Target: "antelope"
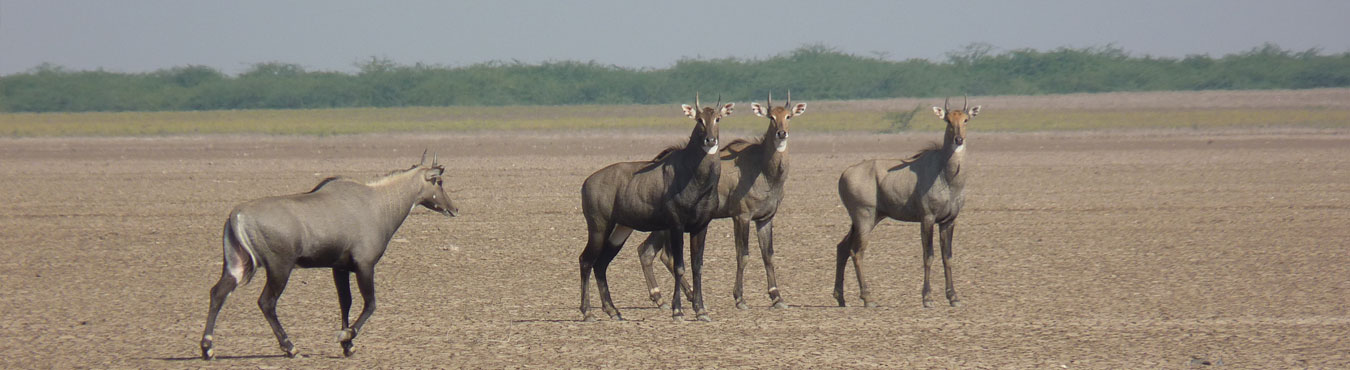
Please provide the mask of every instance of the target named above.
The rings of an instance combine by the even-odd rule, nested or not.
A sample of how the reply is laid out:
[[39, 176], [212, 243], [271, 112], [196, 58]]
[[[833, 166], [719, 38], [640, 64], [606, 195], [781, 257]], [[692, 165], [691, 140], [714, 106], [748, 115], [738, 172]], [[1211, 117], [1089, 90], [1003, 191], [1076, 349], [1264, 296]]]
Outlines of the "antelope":
[[962, 168], [966, 149], [965, 142], [967, 121], [979, 113], [980, 105], [969, 109], [967, 99], [961, 110], [949, 110], [946, 100], [941, 108], [934, 106], [932, 111], [947, 123], [942, 146], [923, 150], [909, 158], [897, 160], [867, 160], [844, 169], [838, 182], [840, 198], [852, 221], [851, 229], [837, 247], [835, 284], [833, 294], [840, 307], [845, 306], [843, 290], [845, 265], [851, 256], [858, 281], [860, 296], [866, 307], [876, 307], [876, 302], [871, 300], [861, 261], [867, 246], [867, 235], [883, 219], [890, 218], [902, 221], [920, 223], [923, 252], [924, 280], [922, 290], [922, 301], [925, 308], [932, 307], [929, 280], [931, 262], [934, 252], [932, 241], [934, 223], [939, 228], [942, 257], [946, 286], [946, 296], [951, 306], [955, 307], [960, 305], [953, 283], [952, 272], [952, 245], [956, 219], [964, 203], [963, 191], [966, 175]]
[[[737, 263], [736, 279], [733, 294], [738, 309], [748, 309], [743, 294], [744, 270], [749, 258], [749, 238], [750, 222], [754, 220], [761, 256], [764, 261], [769, 296], [775, 308], [786, 308], [787, 304], [778, 289], [773, 258], [773, 220], [783, 196], [783, 187], [788, 171], [788, 124], [793, 117], [804, 114], [806, 103], [792, 105], [790, 91], [783, 107], [773, 107], [771, 92], [763, 105], [751, 103], [752, 112], [757, 116], [769, 118], [768, 130], [759, 138], [735, 140], [720, 150], [721, 172], [718, 188], [718, 205], [712, 218], [731, 218], [733, 222]], [[654, 276], [652, 262], [657, 253], [667, 251], [665, 231], [650, 233], [639, 249], [640, 259], [652, 301], [661, 307], [661, 293]], [[674, 270], [669, 263], [670, 254], [659, 255], [669, 270]]]
[[[338, 339], [345, 356], [352, 356], [354, 349], [353, 341], [376, 308], [374, 267], [384, 253], [391, 238], [414, 208], [420, 206], [451, 217], [458, 215], [458, 209], [443, 189], [444, 167], [434, 161], [427, 165], [424, 151], [420, 163], [406, 170], [395, 171], [369, 183], [329, 176], [307, 193], [262, 198], [238, 205], [230, 212], [223, 231], [223, 265], [221, 277], [211, 290], [211, 299], [205, 328], [200, 345], [203, 360], [214, 358], [212, 333], [219, 313], [227, 296], [241, 283], [247, 285], [258, 268], [266, 269], [267, 280], [257, 304], [271, 327], [281, 349], [288, 358], [298, 353], [277, 318], [276, 305], [294, 268], [331, 268], [339, 299], [342, 321]], [[348, 326], [351, 303], [350, 276], [354, 272], [364, 303], [359, 318]]]
[[[684, 278], [683, 234], [690, 233], [690, 250], [693, 275], [693, 294], [689, 297], [698, 319], [710, 321], [703, 309], [701, 284], [703, 252], [706, 228], [717, 205], [717, 189], [721, 163], [718, 159], [720, 119], [731, 114], [734, 102], [714, 107], [701, 108], [696, 94], [694, 106], [682, 105], [684, 113], [696, 122], [687, 143], [667, 148], [653, 160], [615, 163], [596, 171], [585, 180], [581, 188], [582, 208], [588, 231], [588, 242], [579, 257], [581, 280], [581, 311], [586, 322], [595, 320], [590, 311], [588, 291], [590, 275], [594, 272], [603, 310], [613, 320], [623, 320], [611, 299], [606, 274], [607, 268], [633, 231], [666, 231], [673, 258], [674, 273], [677, 278]], [[678, 288], [672, 300], [672, 316], [676, 321], [683, 318]]]

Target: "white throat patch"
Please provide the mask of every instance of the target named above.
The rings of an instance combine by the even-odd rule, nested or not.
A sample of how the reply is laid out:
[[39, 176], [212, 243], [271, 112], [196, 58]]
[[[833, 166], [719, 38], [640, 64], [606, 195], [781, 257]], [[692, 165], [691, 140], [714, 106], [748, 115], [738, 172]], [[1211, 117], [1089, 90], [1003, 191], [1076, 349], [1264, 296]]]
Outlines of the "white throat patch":
[[965, 149], [965, 145], [963, 144], [959, 145], [958, 144], [954, 150], [954, 152], [959, 153], [963, 152]]
[[710, 147], [706, 147], [706, 151], [708, 155], [713, 155], [717, 153], [719, 148], [718, 145], [714, 145]]
[[776, 147], [776, 151], [779, 152], [785, 152], [788, 148], [788, 143], [786, 139], [779, 141]]

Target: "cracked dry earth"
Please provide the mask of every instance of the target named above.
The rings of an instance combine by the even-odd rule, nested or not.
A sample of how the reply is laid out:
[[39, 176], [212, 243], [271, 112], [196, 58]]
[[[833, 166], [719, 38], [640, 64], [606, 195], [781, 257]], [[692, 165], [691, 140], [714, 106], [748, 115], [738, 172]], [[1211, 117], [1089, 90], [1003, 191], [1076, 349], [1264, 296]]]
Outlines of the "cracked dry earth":
[[[905, 157], [941, 134], [794, 133], [787, 196], [776, 220], [778, 278], [791, 309], [770, 310], [757, 250], [747, 271], [748, 310], [736, 310], [731, 295], [735, 262], [729, 220], [712, 223], [706, 264], [705, 294], [714, 322], [677, 322], [647, 300], [636, 254], [637, 232], [610, 268], [615, 301], [629, 321], [579, 322], [577, 257], [585, 240], [577, 190], [585, 176], [611, 162], [644, 159], [686, 134], [679, 131], [608, 134], [527, 132], [326, 137], [221, 136], [142, 138], [0, 139], [0, 340], [0, 368], [355, 367], [997, 367], [1176, 368], [1221, 365], [1247, 368], [1350, 367], [1350, 134], [1342, 131], [1265, 130], [1042, 133], [983, 133], [971, 124], [968, 200], [956, 233], [956, 285], [965, 306], [920, 308], [921, 253], [917, 225], [886, 221], [876, 231], [866, 259], [879, 308], [861, 308], [851, 266], [846, 287], [850, 306], [839, 308], [831, 297], [834, 249], [849, 225], [835, 190], [840, 170], [867, 157]], [[415, 163], [424, 147], [437, 152], [447, 167], [460, 218], [447, 218], [419, 208], [407, 219], [377, 269], [379, 308], [356, 343], [356, 356], [344, 359], [335, 337], [340, 319], [328, 270], [297, 270], [280, 302], [279, 313], [301, 355], [284, 359], [255, 303], [263, 284], [244, 285], [228, 299], [215, 335], [217, 359], [209, 363], [196, 358], [210, 287], [220, 275], [220, 228], [231, 206], [257, 197], [306, 191], [327, 175], [369, 178]]]

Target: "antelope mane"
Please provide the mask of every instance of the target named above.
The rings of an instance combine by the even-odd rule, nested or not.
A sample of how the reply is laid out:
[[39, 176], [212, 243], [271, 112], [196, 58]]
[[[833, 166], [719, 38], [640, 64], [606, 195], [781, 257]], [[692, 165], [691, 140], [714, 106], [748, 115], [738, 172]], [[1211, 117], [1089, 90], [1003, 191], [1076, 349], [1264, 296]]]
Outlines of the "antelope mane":
[[905, 167], [915, 162], [920, 158], [929, 153], [939, 153], [942, 149], [942, 144], [935, 142], [930, 142], [927, 146], [915, 154], [907, 158], [901, 160], [901, 164], [889, 169], [891, 171], [897, 170]]
[[419, 165], [415, 165], [410, 168], [403, 170], [394, 170], [372, 181], [365, 183], [369, 186], [376, 187], [388, 184], [405, 176], [417, 172], [413, 170], [418, 169]]
[[312, 193], [317, 191], [322, 188], [326, 185], [332, 182], [344, 179], [343, 177], [339, 176], [331, 176], [324, 179], [313, 188], [305, 193]]
[[653, 158], [650, 162], [659, 162], [663, 160], [671, 154], [687, 147], [688, 143], [687, 139], [679, 143], [674, 144], [661, 151], [658, 155]]

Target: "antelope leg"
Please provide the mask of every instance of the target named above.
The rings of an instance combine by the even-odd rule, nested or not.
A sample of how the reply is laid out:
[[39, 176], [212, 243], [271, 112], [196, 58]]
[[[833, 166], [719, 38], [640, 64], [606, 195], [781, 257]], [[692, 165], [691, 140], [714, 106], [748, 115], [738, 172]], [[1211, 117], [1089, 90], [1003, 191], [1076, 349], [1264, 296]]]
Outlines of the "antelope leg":
[[772, 219], [757, 222], [757, 238], [764, 263], [766, 275], [766, 279], [768, 294], [773, 304], [773, 308], [787, 308], [788, 306], [781, 294], [776, 281], [776, 269], [773, 259], [774, 255], [773, 242], [773, 224]]

